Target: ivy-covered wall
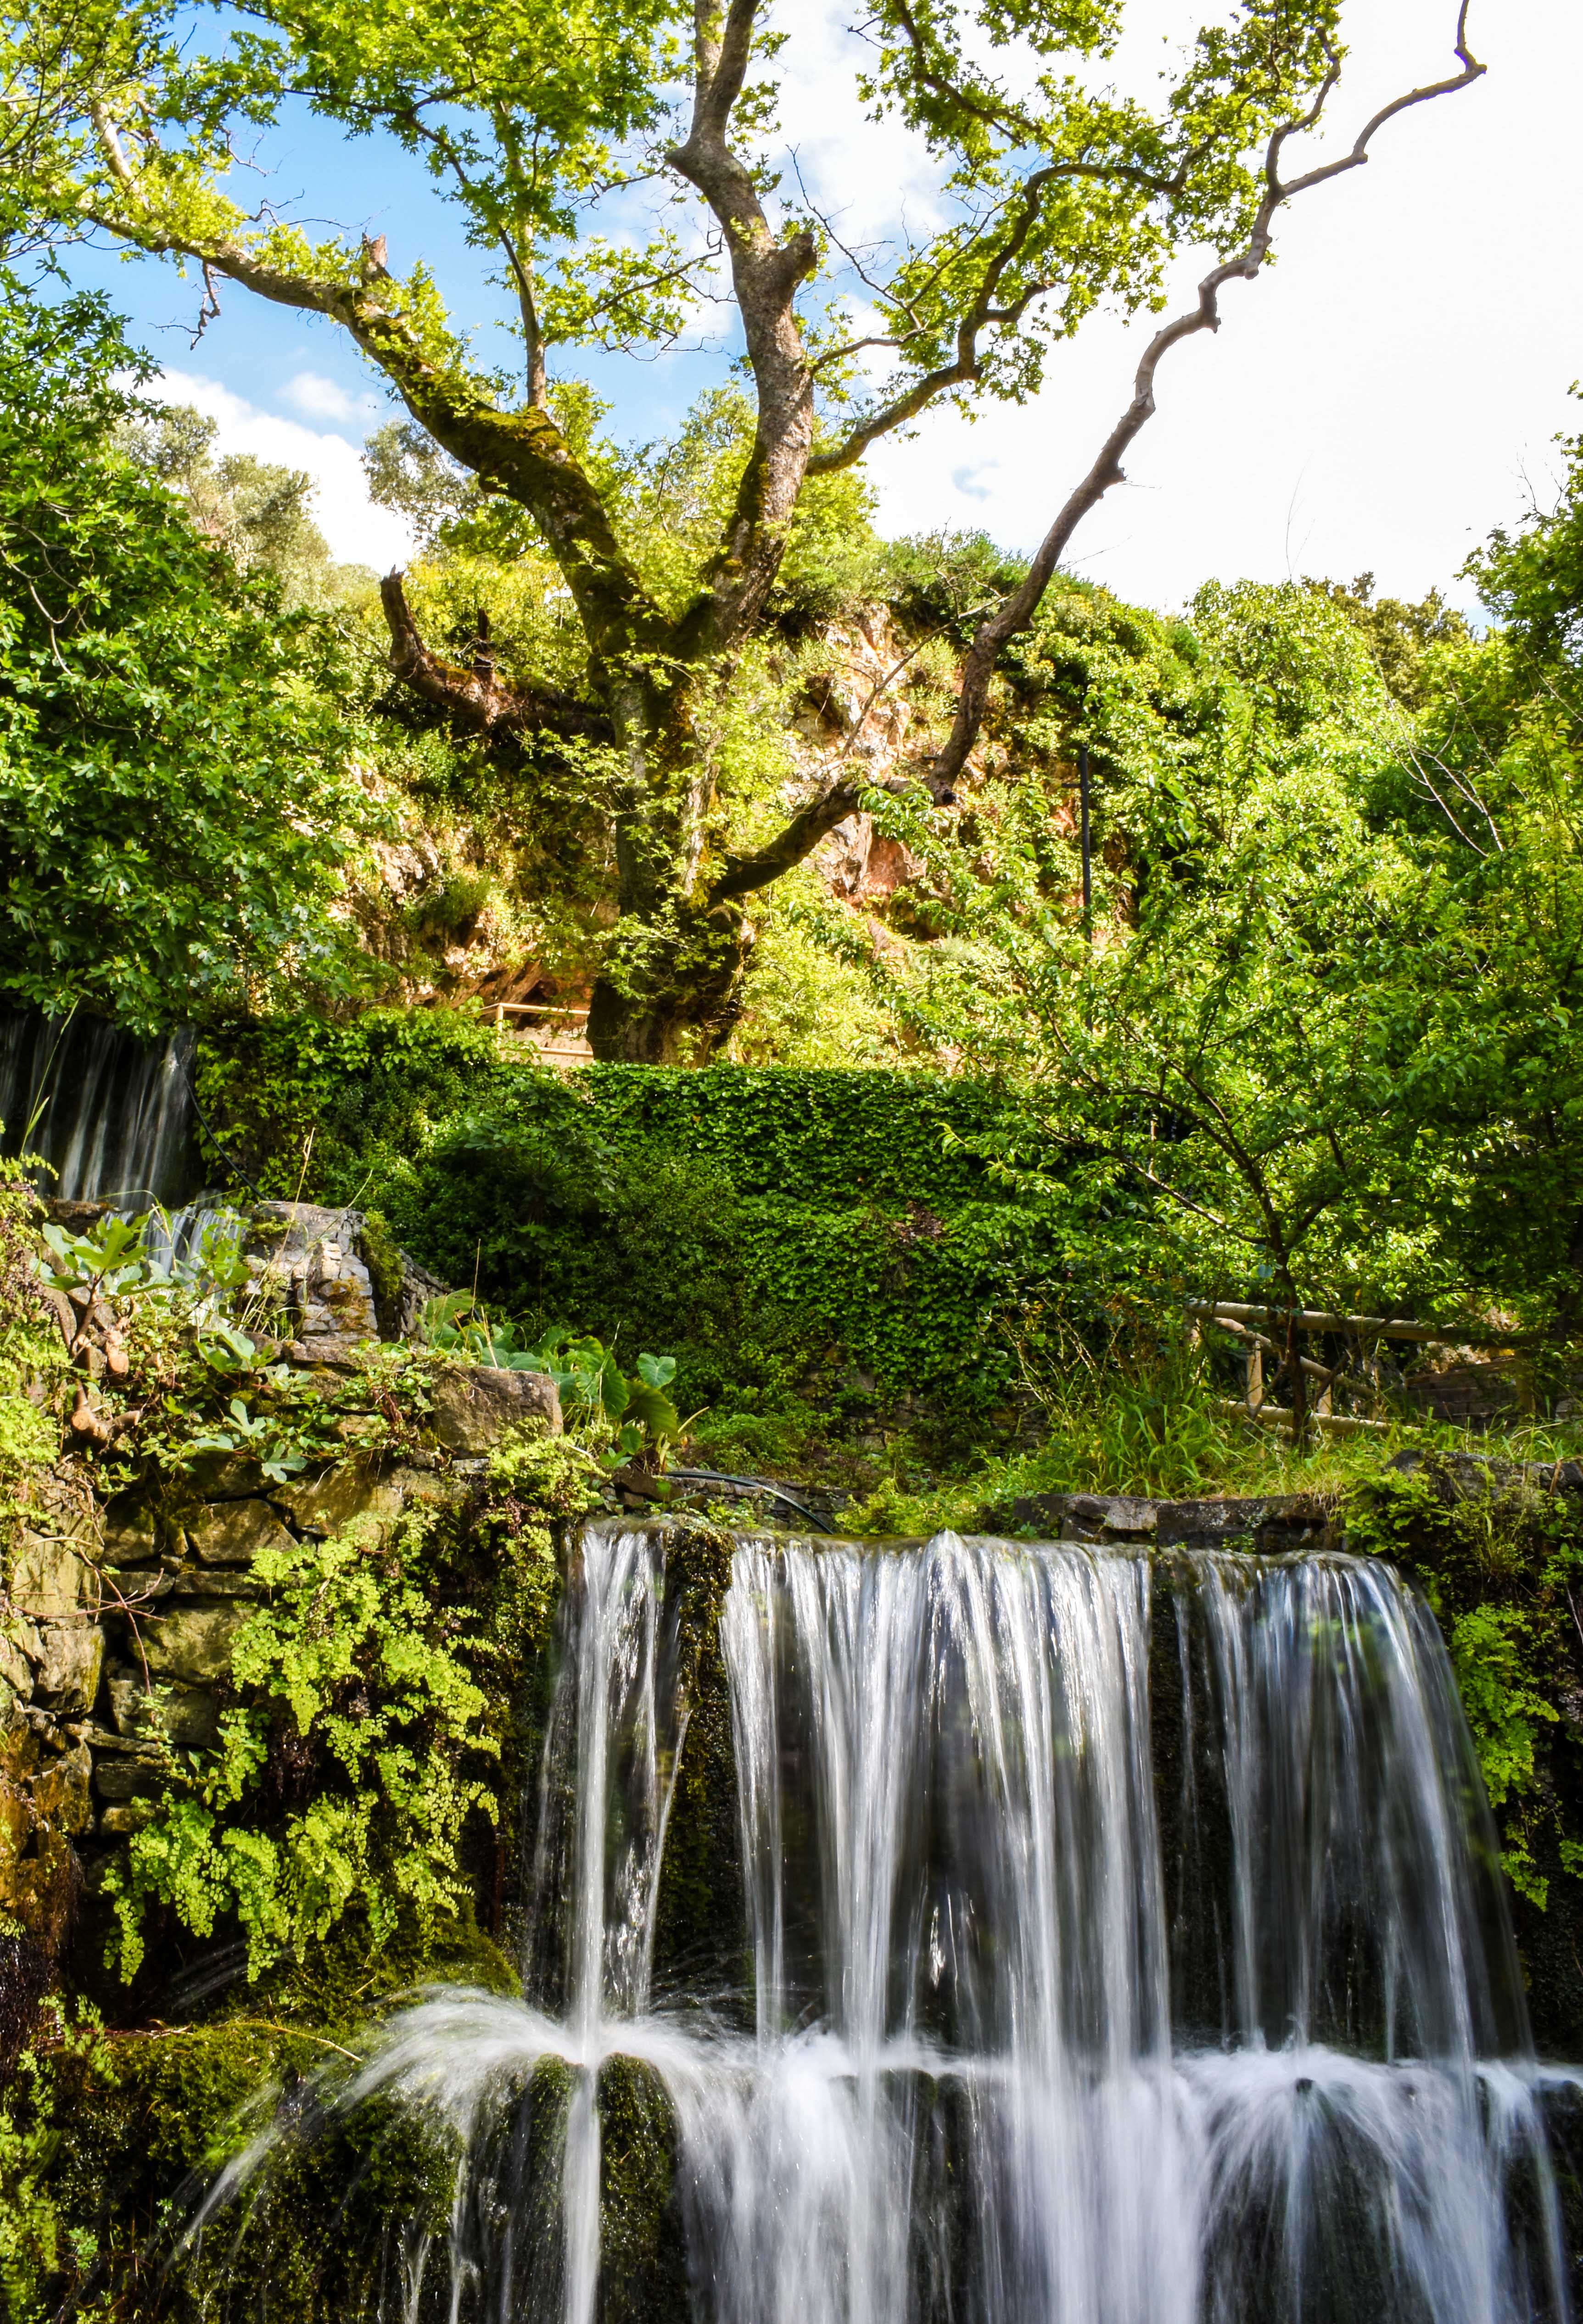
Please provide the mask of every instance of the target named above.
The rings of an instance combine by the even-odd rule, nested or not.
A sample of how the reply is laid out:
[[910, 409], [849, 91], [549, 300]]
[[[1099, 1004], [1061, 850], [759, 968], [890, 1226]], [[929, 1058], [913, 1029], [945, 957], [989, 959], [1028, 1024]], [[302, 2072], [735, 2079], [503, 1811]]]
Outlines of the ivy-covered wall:
[[459, 1014], [370, 1014], [347, 1025], [285, 1020], [208, 1042], [199, 1080], [215, 1168], [270, 1192], [375, 1209], [421, 1263], [533, 1327], [572, 1323], [633, 1353], [644, 1347], [677, 1354], [682, 1407], [767, 1408], [801, 1396], [859, 1422], [865, 1410], [915, 1403], [949, 1428], [980, 1434], [1014, 1396], [1017, 1318], [1069, 1277], [1069, 1255], [1056, 1222], [1011, 1195], [977, 1150], [1016, 1119], [1013, 1101], [993, 1084], [920, 1074], [713, 1068], [699, 1073], [597, 1065], [565, 1081], [503, 1056], [493, 1028]]

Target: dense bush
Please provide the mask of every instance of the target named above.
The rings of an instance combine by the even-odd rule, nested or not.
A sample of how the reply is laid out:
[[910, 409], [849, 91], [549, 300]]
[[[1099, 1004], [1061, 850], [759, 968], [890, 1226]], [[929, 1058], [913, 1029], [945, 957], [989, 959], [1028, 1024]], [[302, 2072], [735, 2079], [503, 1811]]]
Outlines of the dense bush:
[[892, 1403], [907, 1394], [983, 1420], [1014, 1384], [1014, 1320], [1068, 1265], [1050, 1213], [1018, 1204], [973, 1151], [1016, 1111], [994, 1083], [878, 1073], [593, 1066], [566, 1083], [502, 1058], [491, 1030], [462, 1016], [370, 1014], [347, 1026], [282, 1021], [209, 1044], [200, 1078], [206, 1110], [240, 1165], [268, 1191], [375, 1206], [420, 1261], [537, 1327], [566, 1321], [589, 1328], [629, 1354], [644, 1345], [675, 1351], [683, 1408], [807, 1393]]
[[176, 497], [124, 448], [124, 431], [143, 410], [125, 381], [147, 373], [102, 300], [85, 294], [46, 307], [0, 272], [0, 992], [60, 1011], [83, 1004], [146, 1033], [213, 1009], [347, 982], [349, 946], [329, 908], [369, 804], [350, 767], [356, 732], [343, 706], [352, 681], [344, 653], [325, 622], [283, 610], [273, 581], [241, 574], [226, 553], [195, 531]]

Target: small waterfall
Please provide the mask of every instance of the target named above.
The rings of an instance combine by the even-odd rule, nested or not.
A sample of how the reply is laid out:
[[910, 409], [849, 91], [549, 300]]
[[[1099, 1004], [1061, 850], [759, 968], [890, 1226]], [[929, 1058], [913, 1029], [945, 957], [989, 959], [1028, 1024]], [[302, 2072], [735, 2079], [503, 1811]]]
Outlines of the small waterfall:
[[48, 1167], [36, 1174], [41, 1192], [67, 1201], [102, 1201], [125, 1212], [181, 1202], [196, 1186], [198, 1176], [190, 1080], [192, 1036], [180, 1031], [150, 1047], [104, 1019], [79, 1014], [59, 1019], [33, 1011], [0, 1015], [0, 1131], [5, 1152], [34, 1154]]
[[[663, 2096], [689, 2307], [697, 2324], [1563, 2324], [1569, 2312], [1559, 2208], [1491, 1825], [1445, 1655], [1430, 1617], [1383, 1565], [1339, 1557], [1279, 1560], [939, 1538], [904, 1550], [740, 1539], [722, 1618], [754, 1982], [743, 2028], [653, 2006], [653, 1920], [671, 1797], [690, 1714], [662, 1527], [591, 1526], [569, 1595], [542, 1778], [524, 2001], [437, 1992], [395, 2016], [334, 2107], [393, 2097], [444, 2133], [457, 2163], [447, 2270], [406, 2252], [409, 2318], [585, 2324], [620, 2314], [602, 2278], [602, 2098], [616, 2071]], [[273, 2132], [226, 2174], [207, 2217], [257, 2170]]]

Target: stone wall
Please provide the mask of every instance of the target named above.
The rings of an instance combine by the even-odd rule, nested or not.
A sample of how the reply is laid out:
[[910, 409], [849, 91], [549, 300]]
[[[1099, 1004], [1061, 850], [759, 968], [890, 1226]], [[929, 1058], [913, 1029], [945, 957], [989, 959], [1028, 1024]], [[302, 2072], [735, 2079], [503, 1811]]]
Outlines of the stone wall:
[[331, 1536], [362, 1515], [389, 1525], [410, 1505], [460, 1494], [508, 1428], [531, 1421], [558, 1434], [562, 1424], [554, 1383], [541, 1375], [436, 1361], [425, 1370], [425, 1413], [403, 1458], [381, 1458], [357, 1442], [378, 1428], [381, 1410], [345, 1389], [375, 1341], [411, 1333], [422, 1303], [440, 1287], [397, 1253], [363, 1252], [364, 1222], [356, 1213], [267, 1203], [250, 1214], [244, 1250], [255, 1287], [272, 1277], [288, 1338], [262, 1344], [257, 1354], [338, 1386], [344, 1452], [282, 1482], [238, 1453], [201, 1454], [175, 1475], [156, 1470], [107, 1498], [95, 1484], [105, 1464], [85, 1458], [90, 1447], [113, 1450], [115, 1425], [96, 1391], [123, 1357], [114, 1314], [62, 1293], [51, 1299], [80, 1376], [68, 1434], [79, 1450], [37, 1476], [18, 1520], [0, 1612], [0, 1909], [51, 1956], [65, 1937], [81, 1885], [164, 1788], [167, 1751], [212, 1744], [234, 1639], [262, 1591], [252, 1572], [259, 1552], [294, 1538]]

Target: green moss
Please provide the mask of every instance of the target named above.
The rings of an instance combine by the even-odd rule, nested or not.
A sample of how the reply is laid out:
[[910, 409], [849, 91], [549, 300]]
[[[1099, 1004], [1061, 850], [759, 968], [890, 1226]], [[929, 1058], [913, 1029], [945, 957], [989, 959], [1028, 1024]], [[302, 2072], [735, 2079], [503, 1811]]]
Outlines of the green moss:
[[745, 1991], [748, 1981], [745, 1895], [729, 1693], [719, 1634], [720, 1617], [731, 1577], [732, 1537], [719, 1526], [683, 1520], [667, 1532], [666, 1598], [676, 1606], [680, 1647], [680, 1677], [691, 1708], [674, 1788], [656, 1901], [654, 1974], [657, 1991], [668, 1997]]
[[358, 1235], [357, 1252], [368, 1274], [381, 1337], [391, 1342], [400, 1337], [402, 1296], [405, 1279], [402, 1252], [384, 1217], [377, 1211], [366, 1213]]
[[1583, 1502], [1576, 1492], [1559, 1492], [1541, 1470], [1441, 1452], [1379, 1472], [1356, 1490], [1346, 1510], [1346, 1544], [1352, 1552], [1385, 1555], [1423, 1591], [1445, 1637], [1499, 1830], [1537, 2037], [1541, 2049], [1574, 2056], [1583, 2042]]
[[659, 2074], [643, 2061], [619, 2055], [607, 2060], [600, 2070], [597, 2096], [601, 2129], [599, 2324], [689, 2324], [688, 2281], [677, 2186], [676, 2133], [672, 2109]]

